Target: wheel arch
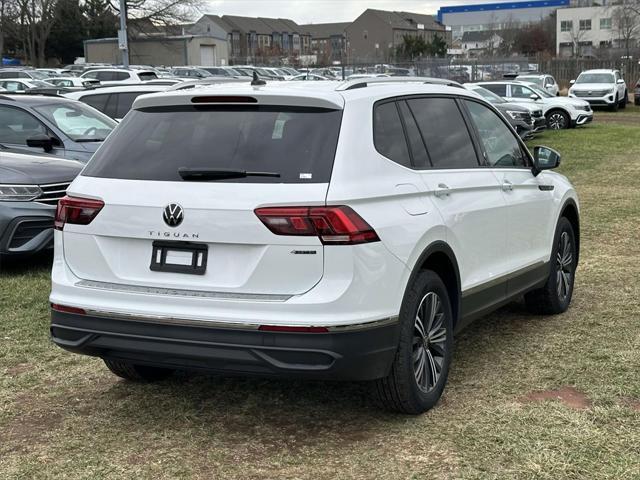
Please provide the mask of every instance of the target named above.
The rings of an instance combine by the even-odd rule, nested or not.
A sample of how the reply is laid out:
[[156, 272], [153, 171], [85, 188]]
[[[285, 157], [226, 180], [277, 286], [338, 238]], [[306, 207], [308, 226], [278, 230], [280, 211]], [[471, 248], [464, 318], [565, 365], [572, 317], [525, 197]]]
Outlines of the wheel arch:
[[580, 230], [579, 211], [576, 203], [573, 199], [569, 198], [564, 204], [561, 210], [560, 217], [565, 217], [571, 223], [574, 233], [576, 244], [576, 265], [579, 260], [580, 250]]
[[409, 289], [417, 275], [424, 270], [431, 270], [438, 274], [444, 283], [450, 298], [453, 315], [454, 330], [460, 316], [461, 287], [460, 274], [457, 260], [453, 251], [449, 245], [443, 241], [435, 241], [428, 245], [419, 257], [415, 264], [408, 281], [406, 289]]

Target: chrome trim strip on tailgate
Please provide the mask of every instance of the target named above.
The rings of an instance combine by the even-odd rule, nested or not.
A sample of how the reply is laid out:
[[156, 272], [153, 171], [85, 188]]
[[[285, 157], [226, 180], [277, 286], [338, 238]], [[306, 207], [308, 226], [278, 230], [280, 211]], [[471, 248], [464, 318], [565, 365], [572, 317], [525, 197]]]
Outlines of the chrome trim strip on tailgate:
[[[116, 320], [161, 324], [165, 325], [233, 329], [258, 330], [261, 325], [279, 325], [271, 323], [260, 323], [224, 322], [207, 320], [179, 318], [167, 316], [136, 314], [128, 314], [116, 312], [94, 310], [86, 309], [86, 315], [101, 318]], [[373, 321], [357, 324], [328, 326], [324, 325], [287, 324], [282, 326], [293, 327], [325, 327], [330, 332], [347, 332], [380, 327], [397, 323], [399, 319], [398, 315], [380, 320]]]
[[138, 286], [88, 280], [81, 280], [74, 285], [79, 287], [135, 294], [193, 298], [205, 298], [221, 300], [247, 300], [269, 302], [283, 302], [288, 300], [294, 295], [268, 294], [257, 294], [210, 291], [178, 289], [155, 287]]

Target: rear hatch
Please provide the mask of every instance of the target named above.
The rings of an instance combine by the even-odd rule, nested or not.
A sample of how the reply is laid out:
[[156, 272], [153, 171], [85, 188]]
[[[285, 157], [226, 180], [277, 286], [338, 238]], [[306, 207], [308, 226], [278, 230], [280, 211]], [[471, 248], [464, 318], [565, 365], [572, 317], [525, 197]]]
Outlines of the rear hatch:
[[324, 205], [340, 128], [341, 109], [312, 106], [261, 104], [254, 98], [235, 101], [235, 97], [207, 98], [204, 104], [153, 106], [134, 109], [114, 132], [68, 191], [71, 196], [99, 198], [105, 205], [88, 225], [65, 224], [63, 234], [64, 257], [73, 274], [84, 280], [140, 286], [222, 292], [231, 294], [292, 295], [309, 291], [323, 276], [323, 246], [316, 236], [274, 235], [253, 212], [263, 206]]

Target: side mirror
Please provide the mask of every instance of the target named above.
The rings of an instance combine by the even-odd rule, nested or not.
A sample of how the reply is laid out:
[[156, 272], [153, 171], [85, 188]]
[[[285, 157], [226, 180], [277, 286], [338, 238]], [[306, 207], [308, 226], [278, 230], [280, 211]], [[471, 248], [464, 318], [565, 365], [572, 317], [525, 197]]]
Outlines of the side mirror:
[[622, 79], [618, 79], [617, 82], [617, 84], [623, 84], [624, 82], [624, 80]]
[[535, 101], [540, 99], [540, 96], [536, 94], [531, 94], [529, 98]]
[[561, 155], [557, 151], [545, 146], [536, 146], [534, 149], [534, 163], [533, 172], [536, 176], [543, 170], [555, 169], [560, 165]]
[[575, 79], [571, 79], [573, 80], [569, 80], [571, 81], [569, 82], [571, 85], [575, 84], [576, 80], [575, 82]]
[[47, 135], [43, 134], [39, 134], [31, 137], [27, 139], [27, 146], [34, 148], [41, 148], [48, 153], [52, 151], [54, 142], [52, 138]]

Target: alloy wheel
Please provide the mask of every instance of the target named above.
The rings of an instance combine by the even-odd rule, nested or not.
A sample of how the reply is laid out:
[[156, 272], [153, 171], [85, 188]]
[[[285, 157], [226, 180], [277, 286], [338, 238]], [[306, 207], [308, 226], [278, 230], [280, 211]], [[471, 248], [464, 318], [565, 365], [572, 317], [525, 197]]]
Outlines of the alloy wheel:
[[566, 119], [564, 115], [560, 113], [553, 113], [549, 118], [549, 125], [550, 129], [557, 130], [564, 129], [566, 125]]
[[569, 235], [566, 231], [561, 234], [559, 241], [556, 262], [557, 271], [556, 276], [556, 282], [558, 298], [564, 302], [569, 294], [573, 272], [573, 253]]
[[419, 388], [426, 393], [435, 388], [442, 373], [445, 357], [447, 338], [447, 331], [445, 325], [445, 315], [442, 300], [435, 292], [429, 292], [421, 300], [415, 318], [412, 351], [413, 366], [415, 378]]

